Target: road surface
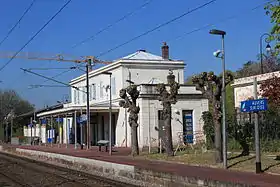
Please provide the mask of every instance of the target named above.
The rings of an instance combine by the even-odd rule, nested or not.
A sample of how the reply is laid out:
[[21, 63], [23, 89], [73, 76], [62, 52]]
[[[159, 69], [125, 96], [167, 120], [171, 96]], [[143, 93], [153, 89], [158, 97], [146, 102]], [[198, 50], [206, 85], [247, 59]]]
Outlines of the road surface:
[[0, 153], [0, 187], [18, 187], [22, 186], [29, 187], [52, 187], [56, 186], [65, 187], [84, 187], [88, 186], [95, 187], [132, 187], [132, 185], [122, 183], [105, 179], [101, 177], [91, 175], [51, 165], [39, 162], [34, 161], [27, 159], [8, 155]]

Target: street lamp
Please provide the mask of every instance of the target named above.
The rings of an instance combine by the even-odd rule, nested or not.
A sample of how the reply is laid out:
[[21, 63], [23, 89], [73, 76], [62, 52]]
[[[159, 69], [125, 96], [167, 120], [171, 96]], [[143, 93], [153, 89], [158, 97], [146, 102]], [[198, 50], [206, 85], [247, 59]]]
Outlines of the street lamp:
[[261, 67], [261, 74], [262, 74], [264, 73], [263, 68], [263, 51], [262, 47], [263, 37], [267, 36], [267, 38], [265, 38], [265, 42], [267, 43], [266, 50], [268, 53], [271, 49], [271, 46], [269, 45], [270, 41], [270, 37], [273, 37], [269, 34], [267, 33], [263, 33], [265, 34], [261, 35], [260, 40], [260, 57], [261, 63], [260, 61]]
[[109, 92], [110, 101], [109, 102], [109, 155], [112, 155], [112, 94], [111, 83], [111, 79], [112, 73], [110, 72], [105, 72], [101, 73], [104, 74], [109, 75], [110, 79], [109, 88], [110, 91]]
[[218, 51], [214, 53], [214, 57], [215, 56], [222, 59], [222, 67], [223, 71], [222, 82], [222, 107], [223, 117], [222, 121], [223, 131], [223, 165], [226, 170], [227, 168], [227, 144], [226, 125], [226, 109], [225, 102], [226, 104], [226, 99], [225, 94], [226, 96], [225, 85], [225, 52], [224, 41], [224, 37], [226, 34], [226, 32], [225, 31], [213, 29], [214, 30], [210, 30], [210, 34], [223, 36], [222, 37], [222, 51]]

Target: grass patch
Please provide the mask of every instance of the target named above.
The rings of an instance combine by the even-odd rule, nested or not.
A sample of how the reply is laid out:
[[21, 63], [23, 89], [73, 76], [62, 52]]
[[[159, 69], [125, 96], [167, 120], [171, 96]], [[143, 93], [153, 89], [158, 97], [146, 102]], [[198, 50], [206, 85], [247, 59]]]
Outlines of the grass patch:
[[[170, 162], [181, 163], [189, 165], [202, 166], [213, 167], [218, 168], [222, 168], [222, 163], [215, 163], [214, 153], [211, 151], [204, 152], [199, 149], [188, 149], [184, 151], [177, 152], [176, 156], [172, 157], [168, 157], [164, 154], [157, 153], [157, 150], [152, 150], [151, 155], [146, 152], [142, 152], [140, 156], [135, 159], [157, 160]], [[255, 172], [255, 156], [240, 156], [237, 154], [228, 154], [228, 165], [230, 170], [246, 171], [251, 172]], [[275, 153], [263, 153], [261, 156], [262, 165], [262, 169], [266, 172], [274, 173], [276, 174], [280, 174], [280, 151]], [[279, 155], [278, 157], [275, 155]]]

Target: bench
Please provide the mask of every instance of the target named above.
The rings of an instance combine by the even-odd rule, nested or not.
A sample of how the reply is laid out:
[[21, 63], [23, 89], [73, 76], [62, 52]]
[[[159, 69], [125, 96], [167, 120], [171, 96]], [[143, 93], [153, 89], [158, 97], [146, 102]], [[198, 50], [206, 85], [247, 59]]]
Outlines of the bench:
[[98, 147], [99, 145], [99, 150], [101, 153], [101, 147], [104, 146], [105, 146], [106, 153], [108, 151], [108, 147], [109, 141], [107, 140], [99, 140], [97, 143]]

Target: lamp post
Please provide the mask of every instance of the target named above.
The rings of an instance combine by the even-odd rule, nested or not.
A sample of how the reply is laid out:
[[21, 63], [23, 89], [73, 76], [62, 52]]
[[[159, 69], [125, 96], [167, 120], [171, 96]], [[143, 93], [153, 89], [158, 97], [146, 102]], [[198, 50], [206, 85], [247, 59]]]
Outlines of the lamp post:
[[223, 116], [222, 120], [223, 132], [223, 163], [224, 169], [227, 169], [227, 139], [226, 128], [227, 130], [226, 123], [226, 109], [225, 102], [226, 104], [226, 99], [225, 94], [226, 96], [225, 85], [225, 51], [224, 42], [224, 38], [226, 34], [226, 32], [221, 30], [217, 30], [213, 29], [214, 30], [210, 30], [210, 34], [217, 35], [223, 36], [222, 37], [222, 56], [220, 57], [222, 60], [222, 68], [223, 72], [222, 79], [222, 110]]
[[267, 39], [266, 37], [265, 39], [266, 44], [267, 42], [266, 51], [270, 51], [271, 50], [271, 46], [269, 45], [270, 41], [270, 37], [272, 37], [270, 34], [266, 33], [265, 33], [261, 35], [260, 40], [260, 60], [261, 70], [261, 74], [262, 74], [264, 73], [263, 68], [263, 52], [262, 45], [263, 39], [266, 35]]
[[111, 79], [112, 73], [110, 72], [104, 72], [101, 74], [104, 74], [109, 75], [110, 79], [109, 84], [109, 98], [110, 96], [109, 103], [109, 155], [112, 155], [112, 94], [111, 83]]

